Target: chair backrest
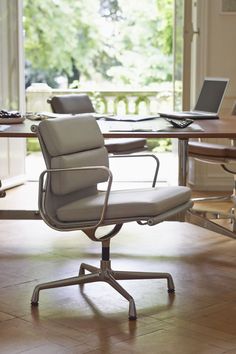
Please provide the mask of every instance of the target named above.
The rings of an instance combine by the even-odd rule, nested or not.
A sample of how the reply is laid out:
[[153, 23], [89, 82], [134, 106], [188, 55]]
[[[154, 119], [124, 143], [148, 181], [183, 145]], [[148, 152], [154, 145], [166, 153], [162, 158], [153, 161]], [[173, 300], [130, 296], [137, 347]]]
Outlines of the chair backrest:
[[91, 101], [88, 95], [84, 94], [75, 94], [71, 95], [53, 96], [48, 102], [50, 103], [53, 113], [72, 114], [92, 113], [96, 112]]
[[[87, 115], [82, 117], [77, 117], [50, 119], [40, 122], [37, 129], [37, 135], [39, 139], [43, 155], [48, 169], [69, 168], [95, 166], [104, 166], [109, 167], [108, 156], [107, 150], [104, 146], [104, 140], [97, 123], [93, 117]], [[48, 209], [46, 213], [53, 214], [57, 207], [66, 203], [97, 193], [97, 184], [108, 180], [108, 175], [106, 171], [102, 170], [84, 170], [86, 171], [60, 172], [55, 172], [48, 176], [45, 184], [46, 188], [45, 198]]]

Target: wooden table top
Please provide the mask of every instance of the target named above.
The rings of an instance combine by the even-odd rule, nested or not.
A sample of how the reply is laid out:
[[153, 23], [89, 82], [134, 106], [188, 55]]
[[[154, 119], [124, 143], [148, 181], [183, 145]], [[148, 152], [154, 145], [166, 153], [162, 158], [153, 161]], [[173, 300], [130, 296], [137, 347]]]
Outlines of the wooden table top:
[[[200, 120], [195, 121], [204, 131], [192, 131], [187, 128], [183, 129], [177, 129], [170, 131], [147, 131], [137, 132], [132, 131], [112, 132], [106, 129], [106, 124], [102, 123], [102, 132], [105, 138], [114, 138], [131, 137], [154, 138], [176, 138], [180, 139], [197, 138], [236, 138], [236, 117], [230, 116], [226, 117], [220, 117], [220, 119]], [[34, 124], [38, 124], [39, 122], [34, 122], [26, 119], [23, 123], [19, 124], [13, 124], [6, 129], [0, 132], [0, 137], [36, 137], [35, 133], [31, 132], [30, 127]]]

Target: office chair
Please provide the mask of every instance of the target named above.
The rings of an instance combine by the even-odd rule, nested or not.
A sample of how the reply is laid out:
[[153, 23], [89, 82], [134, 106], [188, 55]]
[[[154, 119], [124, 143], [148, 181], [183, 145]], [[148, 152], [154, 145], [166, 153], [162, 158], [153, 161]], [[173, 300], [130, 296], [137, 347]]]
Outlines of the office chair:
[[[236, 147], [219, 144], [208, 143], [200, 141], [190, 141], [188, 144], [188, 156], [205, 163], [216, 164], [220, 165], [226, 172], [233, 174], [234, 180], [234, 184], [233, 191], [231, 195], [223, 196], [217, 196], [198, 198], [193, 198], [194, 201], [226, 201], [231, 200], [235, 206], [236, 202], [236, 171], [227, 166], [229, 164], [236, 163]], [[224, 213], [218, 212], [212, 212], [210, 218], [213, 219], [229, 218], [232, 223], [233, 234], [236, 230], [236, 225], [234, 215], [234, 207], [230, 209], [228, 216]], [[204, 215], [204, 209], [199, 211], [194, 211], [195, 214]], [[214, 231], [219, 231], [218, 229]]]
[[[135, 221], [141, 225], [154, 225], [184, 212], [192, 206], [190, 188], [182, 186], [172, 187], [133, 189], [129, 190], [111, 190], [112, 180], [112, 173], [109, 168], [108, 152], [104, 146], [104, 140], [96, 121], [92, 116], [76, 117], [52, 119], [41, 121], [38, 126], [33, 125], [31, 129], [37, 134], [45, 161], [47, 169], [41, 173], [39, 180], [39, 210], [43, 220], [52, 228], [61, 231], [81, 230], [93, 241], [100, 242], [102, 247], [100, 267], [82, 263], [78, 275], [67, 279], [53, 281], [37, 285], [34, 290], [31, 301], [32, 305], [38, 305], [40, 290], [80, 284], [81, 290], [86, 283], [102, 281], [107, 282], [125, 298], [129, 301], [129, 319], [133, 320], [137, 318], [134, 299], [120, 284], [117, 280], [134, 279], [166, 279], [169, 293], [174, 291], [174, 283], [172, 277], [169, 273], [116, 271], [111, 268], [110, 251], [110, 241], [120, 230], [124, 223]], [[96, 232], [98, 228], [106, 225], [111, 225], [108, 232], [104, 232], [102, 236], [98, 237]], [[107, 189], [103, 191], [98, 191], [97, 184], [102, 182], [107, 182]]]
[[[47, 101], [51, 106], [53, 113], [72, 114], [94, 113], [96, 112], [91, 101], [87, 94], [74, 94], [69, 95], [54, 96]], [[147, 143], [146, 139], [142, 138], [123, 138], [119, 139], [105, 139], [105, 146], [109, 153], [116, 154], [126, 154], [147, 150]]]

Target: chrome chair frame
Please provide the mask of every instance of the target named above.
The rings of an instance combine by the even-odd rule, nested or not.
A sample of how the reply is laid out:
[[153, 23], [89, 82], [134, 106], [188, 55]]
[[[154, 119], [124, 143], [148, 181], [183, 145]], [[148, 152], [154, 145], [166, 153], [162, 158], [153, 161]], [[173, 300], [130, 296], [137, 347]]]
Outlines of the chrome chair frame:
[[[102, 281], [106, 282], [116, 290], [126, 299], [129, 301], [129, 320], [136, 320], [137, 316], [135, 304], [133, 297], [116, 281], [118, 280], [145, 279], [167, 279], [167, 285], [168, 293], [173, 293], [175, 290], [174, 282], [171, 274], [160, 272], [146, 272], [124, 271], [119, 271], [111, 269], [110, 250], [110, 239], [119, 232], [124, 222], [131, 221], [136, 221], [143, 225], [142, 221], [146, 219], [147, 225], [153, 225], [158, 223], [179, 212], [189, 209], [192, 204], [191, 200], [178, 210], [178, 208], [173, 212], [166, 212], [159, 217], [140, 217], [140, 220], [133, 218], [111, 220], [107, 223], [104, 218], [108, 204], [112, 181], [112, 172], [107, 168], [103, 166], [87, 166], [89, 167], [54, 169], [48, 169], [42, 172], [39, 178], [39, 208], [40, 214], [45, 223], [55, 230], [62, 231], [69, 231], [81, 229], [91, 240], [102, 242], [102, 257], [99, 268], [85, 263], [80, 264], [78, 276], [68, 278], [44, 283], [37, 285], [34, 289], [31, 300], [32, 306], [37, 306], [39, 301], [39, 294], [41, 290], [74, 285], [80, 285], [81, 290], [83, 290], [83, 285], [87, 283]], [[93, 223], [89, 222], [78, 223], [74, 223], [73, 227], [67, 227], [63, 224], [59, 225], [58, 222], [48, 215], [45, 210], [45, 175], [59, 172], [72, 171], [97, 170], [102, 169], [108, 173], [108, 184], [107, 188], [100, 220]], [[107, 234], [98, 238], [94, 235], [99, 226], [115, 224], [112, 230]], [[90, 274], [85, 274], [86, 270]]]

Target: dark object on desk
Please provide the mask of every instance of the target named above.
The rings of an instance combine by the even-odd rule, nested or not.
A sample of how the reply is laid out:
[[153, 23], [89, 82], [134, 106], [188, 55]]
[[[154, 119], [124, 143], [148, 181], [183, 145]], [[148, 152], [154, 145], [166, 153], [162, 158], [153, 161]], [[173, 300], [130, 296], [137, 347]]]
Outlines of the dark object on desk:
[[219, 119], [218, 115], [223, 99], [229, 79], [219, 78], [205, 78], [196, 104], [194, 110], [187, 112], [188, 111], [178, 112], [160, 112], [160, 117], [176, 118], [180, 118], [203, 119]]
[[18, 124], [23, 122], [25, 118], [22, 116], [20, 112], [16, 111], [12, 111], [0, 110], [0, 125], [3, 124]]
[[[84, 94], [78, 94], [76, 95], [69, 95], [55, 96], [48, 100], [54, 113], [71, 114], [94, 113], [96, 112], [91, 101], [88, 95]], [[145, 150], [147, 149], [147, 144], [146, 139], [142, 138], [128, 138], [124, 139], [120, 139], [119, 141], [113, 141], [117, 139], [105, 139], [105, 146], [109, 153], [115, 154], [119, 154], [123, 153], [127, 154]]]
[[0, 110], [0, 118], [20, 118], [21, 116], [21, 114], [17, 111], [12, 111]]
[[194, 122], [192, 119], [186, 119], [180, 120], [176, 119], [166, 118], [165, 120], [170, 123], [173, 127], [177, 128], [181, 128], [181, 129], [185, 128]]
[[[129, 303], [129, 320], [136, 320], [137, 316], [134, 299], [116, 280], [143, 279], [166, 279], [168, 292], [174, 292], [174, 283], [170, 273], [150, 272], [116, 271], [111, 268], [110, 251], [110, 241], [121, 229], [123, 224], [134, 221], [141, 225], [147, 225], [152, 226], [186, 211], [192, 206], [190, 188], [181, 186], [116, 190], [112, 190], [112, 173], [109, 168], [109, 158], [100, 129], [94, 117], [74, 117], [40, 121], [39, 126], [33, 125], [31, 130], [37, 134], [48, 170], [41, 173], [39, 181], [39, 208], [41, 216], [48, 226], [59, 231], [66, 231], [81, 230], [93, 241], [102, 245], [100, 267], [83, 263], [80, 266], [79, 275], [65, 279], [47, 282], [36, 286], [32, 295], [31, 302], [33, 306], [37, 306], [39, 301], [39, 292], [44, 289], [56, 288], [73, 285], [79, 285], [82, 291], [84, 284], [94, 282], [103, 281], [109, 284], [123, 296]], [[107, 191], [98, 191], [98, 183], [107, 182]], [[96, 232], [98, 228], [110, 225], [109, 231], [103, 227], [100, 231], [104, 233], [98, 237]], [[56, 292], [51, 299], [55, 302]], [[145, 238], [147, 243], [147, 234]]]

